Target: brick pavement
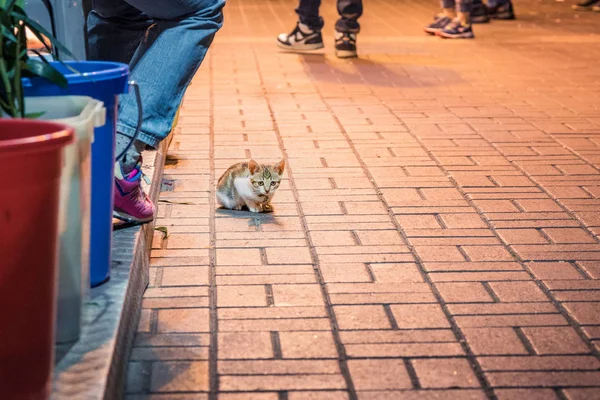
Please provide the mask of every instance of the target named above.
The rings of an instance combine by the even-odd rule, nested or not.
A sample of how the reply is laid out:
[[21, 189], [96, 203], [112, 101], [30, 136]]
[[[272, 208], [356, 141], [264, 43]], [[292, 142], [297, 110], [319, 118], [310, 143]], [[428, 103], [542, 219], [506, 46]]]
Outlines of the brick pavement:
[[[151, 283], [144, 297], [142, 316], [129, 368], [128, 399], [321, 400], [362, 399], [600, 399], [600, 113], [600, 15], [570, 12], [568, 3], [516, 1], [519, 21], [476, 26], [476, 41], [446, 42], [420, 34], [435, 9], [434, 1], [368, 0], [359, 43], [361, 60], [341, 61], [332, 56], [331, 35], [326, 32], [326, 52], [313, 55], [283, 54], [274, 48], [274, 35], [293, 26], [293, 1], [229, 0], [225, 26], [187, 94], [169, 156], [157, 225], [168, 227], [168, 237], [156, 232], [151, 262]], [[288, 160], [287, 180], [275, 198], [275, 215], [232, 214], [215, 209], [214, 181], [229, 164], [251, 157], [267, 162], [283, 156]], [[322, 6], [329, 30], [335, 19], [332, 3]]]

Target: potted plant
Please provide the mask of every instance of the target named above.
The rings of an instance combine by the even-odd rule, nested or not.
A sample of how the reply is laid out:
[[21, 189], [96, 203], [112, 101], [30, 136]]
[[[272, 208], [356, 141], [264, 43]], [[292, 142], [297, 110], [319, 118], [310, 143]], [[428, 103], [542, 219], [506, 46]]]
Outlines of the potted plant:
[[49, 33], [29, 18], [16, 0], [0, 0], [0, 170], [4, 175], [19, 177], [3, 188], [0, 197], [0, 225], [3, 235], [0, 246], [0, 318], [3, 322], [0, 331], [0, 385], [3, 396], [13, 399], [49, 399], [53, 362], [56, 313], [57, 253], [59, 238], [59, 200], [61, 196], [61, 176], [63, 172], [63, 151], [74, 139], [74, 129], [64, 124], [33, 119], [44, 115], [44, 110], [32, 113], [27, 111], [27, 100], [24, 94], [23, 78], [42, 79], [57, 87], [66, 87], [67, 81], [60, 72], [43, 58], [31, 59], [27, 50], [26, 29], [36, 36], [48, 51], [53, 46], [62, 47]]

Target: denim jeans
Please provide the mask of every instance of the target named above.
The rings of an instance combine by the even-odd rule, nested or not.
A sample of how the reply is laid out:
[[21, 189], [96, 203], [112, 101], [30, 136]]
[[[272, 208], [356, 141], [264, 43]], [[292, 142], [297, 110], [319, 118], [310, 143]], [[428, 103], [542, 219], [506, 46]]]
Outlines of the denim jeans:
[[472, 0], [442, 0], [442, 8], [447, 9], [455, 9], [457, 12], [470, 13], [472, 8]]
[[[362, 0], [337, 0], [337, 8], [340, 18], [336, 23], [335, 29], [341, 32], [348, 33], [358, 33], [361, 28], [357, 20], [362, 15], [363, 11]], [[313, 30], [321, 30], [324, 25], [324, 21], [319, 15], [319, 8], [322, 0], [301, 0], [296, 11], [301, 22]]]
[[[175, 115], [187, 87], [204, 58], [215, 35], [222, 25], [224, 0], [94, 0], [93, 9], [88, 18], [88, 45], [89, 59], [120, 62], [130, 64], [130, 78], [139, 84], [143, 107], [143, 122], [138, 140], [154, 148], [170, 133]], [[138, 114], [135, 96], [131, 94], [120, 95], [119, 113], [116, 130], [122, 135], [133, 137], [137, 123]]]

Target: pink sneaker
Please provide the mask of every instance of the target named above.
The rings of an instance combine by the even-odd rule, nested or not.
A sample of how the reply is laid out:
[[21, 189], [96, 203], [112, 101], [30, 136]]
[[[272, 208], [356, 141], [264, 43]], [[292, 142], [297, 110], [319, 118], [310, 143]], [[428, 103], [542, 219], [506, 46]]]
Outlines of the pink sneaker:
[[132, 172], [124, 176], [119, 162], [115, 164], [115, 177], [114, 208], [113, 215], [117, 218], [127, 222], [147, 223], [153, 220], [155, 212], [155, 208], [148, 196], [145, 194], [141, 184], [141, 180], [143, 175], [141, 169], [141, 159]]

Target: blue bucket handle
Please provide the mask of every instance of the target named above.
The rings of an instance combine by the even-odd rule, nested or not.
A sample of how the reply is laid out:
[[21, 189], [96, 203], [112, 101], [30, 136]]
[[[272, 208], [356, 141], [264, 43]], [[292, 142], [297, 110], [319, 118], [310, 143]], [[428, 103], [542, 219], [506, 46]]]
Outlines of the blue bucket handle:
[[143, 118], [143, 110], [141, 96], [139, 86], [134, 80], [128, 82], [129, 86], [133, 87], [136, 100], [138, 108], [138, 119], [136, 129], [134, 135], [132, 139], [123, 151], [117, 156], [115, 160], [116, 162], [120, 161], [131, 147], [138, 136], [141, 129]]

